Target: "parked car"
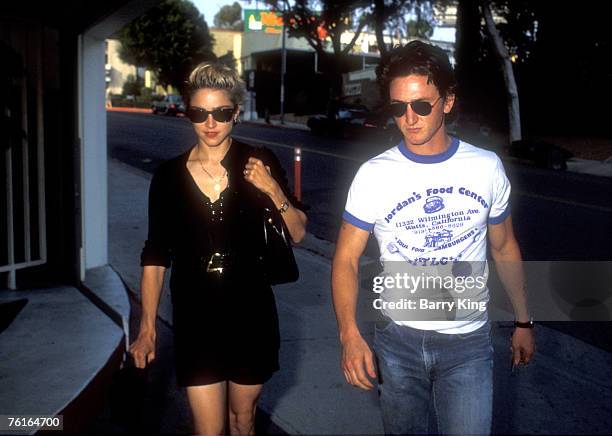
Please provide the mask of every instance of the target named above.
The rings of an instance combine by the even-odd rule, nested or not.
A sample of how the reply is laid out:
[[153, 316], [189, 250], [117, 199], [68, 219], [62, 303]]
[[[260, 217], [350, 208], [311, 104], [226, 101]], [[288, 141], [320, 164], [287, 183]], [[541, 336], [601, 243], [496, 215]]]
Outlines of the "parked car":
[[151, 107], [153, 114], [158, 114], [171, 115], [175, 116], [180, 113], [185, 113], [186, 109], [185, 105], [181, 96], [177, 95], [166, 95], [162, 100], [154, 101]]
[[321, 114], [310, 117], [307, 122], [307, 125], [310, 129], [312, 134], [317, 135], [343, 136], [345, 125], [351, 122], [351, 120], [365, 117], [368, 111], [367, 107], [360, 105], [344, 105], [339, 108], [336, 115], [336, 118], [332, 120], [326, 115]]
[[522, 160], [534, 163], [537, 167], [558, 170], [567, 170], [567, 160], [573, 157], [572, 153], [558, 146], [543, 141], [523, 139], [524, 140], [514, 141], [507, 149], [508, 155]]
[[326, 135], [334, 137], [367, 141], [375, 141], [384, 145], [392, 145], [396, 143], [401, 139], [401, 135], [393, 119], [386, 110], [382, 109], [371, 111], [364, 106], [344, 106], [339, 109], [335, 120], [331, 120], [325, 115], [316, 115], [308, 119], [307, 124], [313, 135]]

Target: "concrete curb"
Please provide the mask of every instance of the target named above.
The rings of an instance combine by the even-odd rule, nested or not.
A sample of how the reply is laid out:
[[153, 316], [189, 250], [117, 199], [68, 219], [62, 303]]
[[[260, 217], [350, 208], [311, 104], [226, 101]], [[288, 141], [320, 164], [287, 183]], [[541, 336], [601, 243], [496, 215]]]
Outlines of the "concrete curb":
[[147, 113], [152, 114], [152, 112], [150, 108], [146, 108], [118, 107], [107, 107], [106, 110], [108, 112], [118, 112], [139, 113]]

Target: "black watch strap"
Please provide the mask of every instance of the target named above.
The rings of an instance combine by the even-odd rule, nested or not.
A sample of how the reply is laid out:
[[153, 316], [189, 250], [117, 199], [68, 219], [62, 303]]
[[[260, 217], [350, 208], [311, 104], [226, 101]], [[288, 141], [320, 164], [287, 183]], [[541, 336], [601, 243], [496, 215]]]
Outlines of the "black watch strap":
[[534, 328], [534, 323], [532, 319], [528, 320], [530, 321], [524, 322], [514, 321], [514, 326], [518, 328], [530, 328], [530, 329]]

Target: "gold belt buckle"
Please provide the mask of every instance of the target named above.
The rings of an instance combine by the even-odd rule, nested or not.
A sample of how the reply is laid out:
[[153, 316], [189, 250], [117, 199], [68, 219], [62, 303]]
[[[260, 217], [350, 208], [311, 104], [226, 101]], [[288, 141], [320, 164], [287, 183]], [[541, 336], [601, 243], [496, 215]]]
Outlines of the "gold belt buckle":
[[206, 272], [217, 272], [222, 275], [224, 266], [225, 255], [218, 252], [214, 252], [211, 256], [207, 264]]

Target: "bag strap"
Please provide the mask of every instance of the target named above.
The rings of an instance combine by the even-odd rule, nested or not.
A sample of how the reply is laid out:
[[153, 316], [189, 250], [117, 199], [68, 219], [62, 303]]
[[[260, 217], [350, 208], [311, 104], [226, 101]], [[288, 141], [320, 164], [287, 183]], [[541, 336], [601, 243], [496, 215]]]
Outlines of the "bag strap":
[[[281, 222], [278, 227], [274, 224], [274, 218], [273, 213], [268, 207], [264, 207], [265, 214], [263, 223], [264, 231], [264, 238], [266, 245], [268, 242], [268, 228], [267, 224], [269, 223], [272, 228], [283, 240], [287, 246], [290, 246], [290, 242], [289, 242], [285, 232], [285, 225], [282, 219], [282, 217], [280, 218]], [[280, 226], [280, 231], [278, 228]]]

